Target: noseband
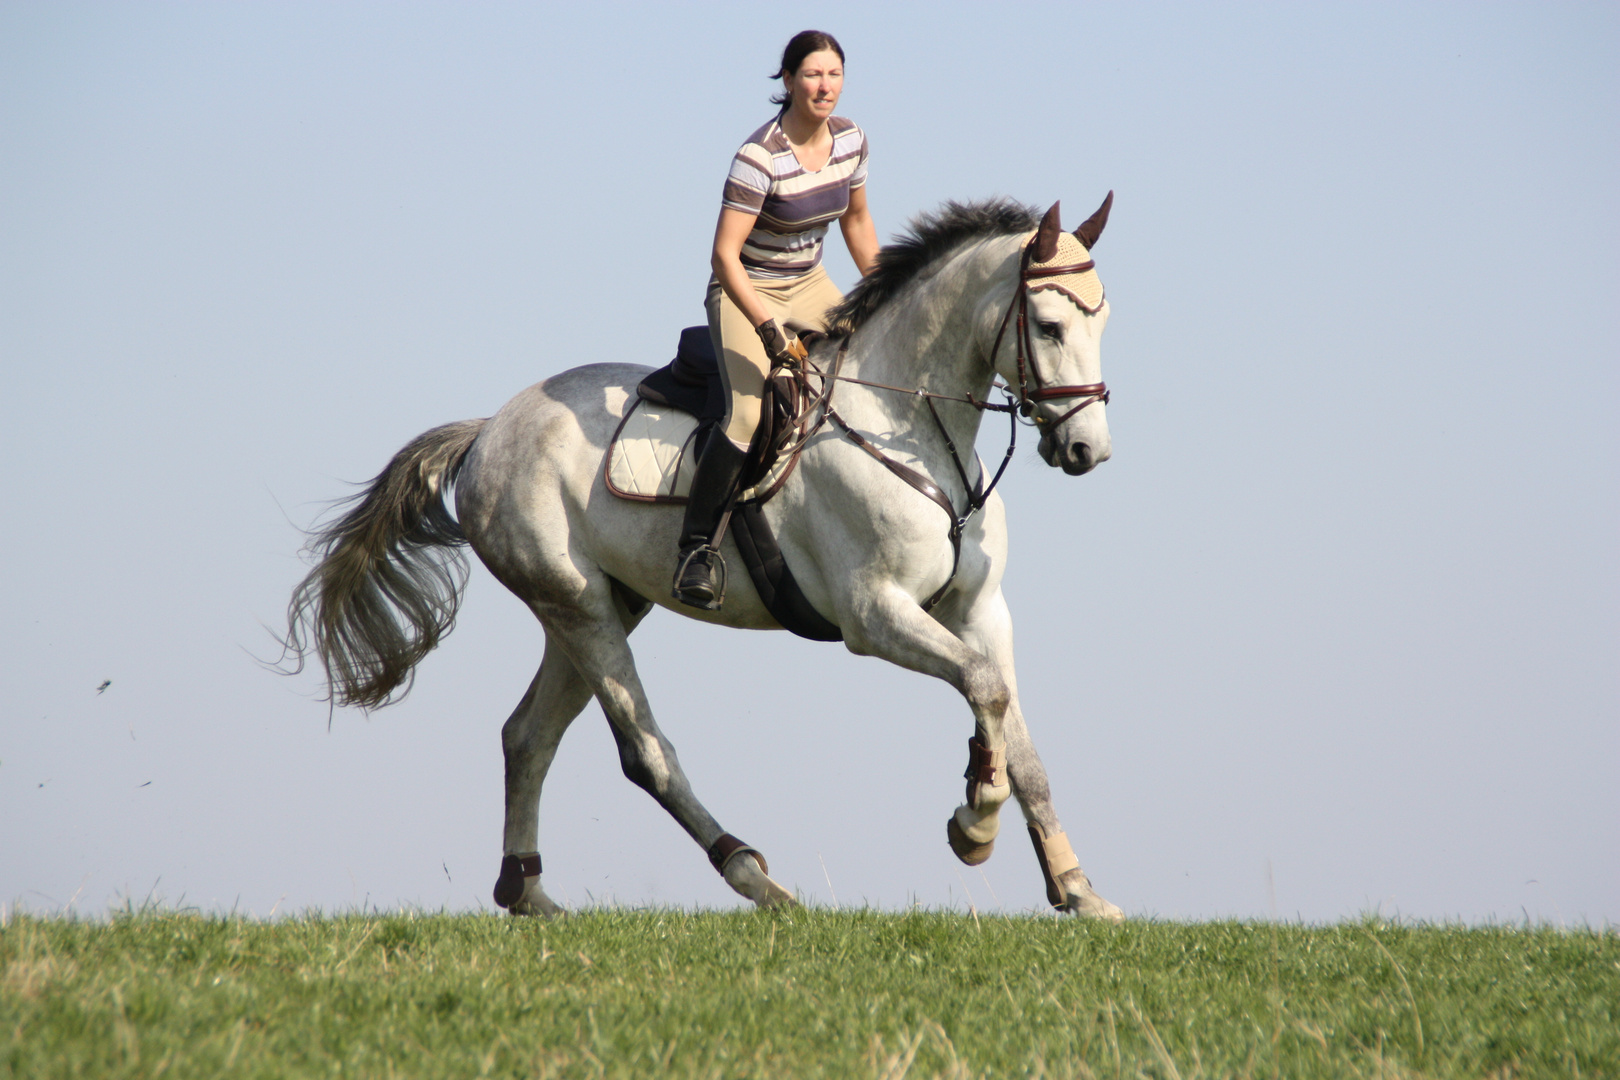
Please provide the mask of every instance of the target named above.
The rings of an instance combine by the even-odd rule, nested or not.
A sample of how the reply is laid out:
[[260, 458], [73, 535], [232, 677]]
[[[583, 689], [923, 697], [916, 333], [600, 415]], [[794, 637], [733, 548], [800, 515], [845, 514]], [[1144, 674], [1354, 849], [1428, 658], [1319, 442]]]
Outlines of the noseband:
[[[1015, 337], [1016, 365], [1019, 382], [1017, 404], [1020, 414], [1031, 419], [1044, 431], [1055, 427], [1090, 405], [1099, 402], [1107, 404], [1110, 396], [1106, 383], [1045, 386], [1036, 365], [1027, 312], [1032, 280], [1086, 272], [1095, 269], [1094, 260], [1059, 266], [1032, 266], [1034, 243], [1033, 239], [1024, 247], [1020, 261], [1020, 273], [1018, 286], [999, 327], [991, 353], [993, 364], [1015, 310], [1017, 314]], [[1054, 421], [1034, 414], [1036, 405], [1045, 401], [1078, 398], [1086, 398]]]

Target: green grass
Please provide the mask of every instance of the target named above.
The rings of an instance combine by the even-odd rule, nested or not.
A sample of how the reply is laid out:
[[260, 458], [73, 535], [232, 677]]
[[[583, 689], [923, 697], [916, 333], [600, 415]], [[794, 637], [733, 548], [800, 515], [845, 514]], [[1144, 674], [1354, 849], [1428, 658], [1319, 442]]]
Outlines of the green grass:
[[1121, 927], [1043, 918], [803, 909], [788, 914], [591, 910], [552, 924], [485, 915], [364, 914], [265, 921], [184, 913], [132, 912], [97, 921], [13, 915], [0, 932], [0, 1077], [294, 1077], [311, 1076], [694, 1077], [1451, 1077], [1620, 1076], [1620, 937], [1610, 930], [1392, 924], [1370, 920], [1330, 926], [1136, 921]]

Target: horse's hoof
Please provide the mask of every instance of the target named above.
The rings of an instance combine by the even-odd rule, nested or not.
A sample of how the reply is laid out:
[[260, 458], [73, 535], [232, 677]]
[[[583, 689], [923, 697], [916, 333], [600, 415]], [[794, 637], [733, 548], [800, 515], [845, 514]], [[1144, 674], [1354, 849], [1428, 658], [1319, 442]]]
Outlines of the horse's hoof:
[[513, 905], [508, 911], [513, 918], [535, 917], [553, 920], [565, 918], [567, 914], [566, 910], [558, 906], [542, 894], [536, 901], [523, 900]]
[[953, 814], [948, 820], [948, 842], [954, 854], [965, 864], [971, 866], [981, 865], [989, 859], [994, 850], [994, 838], [981, 843], [973, 840], [966, 835]]
[[732, 889], [762, 908], [772, 908], [796, 906], [797, 901], [793, 894], [769, 877], [751, 852], [740, 852], [724, 863], [723, 876]]
[[538, 917], [554, 919], [564, 916], [566, 912], [552, 901], [542, 889], [540, 876], [535, 875], [519, 877], [516, 897], [510, 893], [510, 881], [503, 876], [502, 882], [508, 887], [497, 886], [495, 899], [500, 906], [507, 908], [513, 917]]
[[530, 886], [537, 885], [541, 871], [541, 861], [537, 852], [526, 856], [508, 855], [503, 857], [498, 878], [493, 890], [493, 899], [498, 906], [510, 909], [522, 901]]
[[1077, 870], [1070, 872], [1080, 880], [1074, 883], [1070, 875], [1063, 875], [1059, 882], [1065, 893], [1065, 902], [1056, 910], [1079, 917], [1096, 919], [1118, 925], [1125, 921], [1125, 915], [1121, 908], [1098, 895], [1082, 871]]

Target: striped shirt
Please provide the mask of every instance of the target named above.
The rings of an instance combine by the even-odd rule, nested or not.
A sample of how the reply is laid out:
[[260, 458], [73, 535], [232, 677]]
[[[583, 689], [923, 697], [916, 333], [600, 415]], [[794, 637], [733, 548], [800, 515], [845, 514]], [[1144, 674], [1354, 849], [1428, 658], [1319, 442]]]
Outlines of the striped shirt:
[[778, 121], [774, 119], [752, 134], [734, 158], [723, 192], [723, 206], [757, 217], [757, 223], [742, 245], [741, 262], [750, 276], [765, 278], [791, 278], [801, 276], [819, 265], [828, 224], [842, 216], [849, 206], [849, 192], [866, 184], [868, 151], [866, 136], [852, 120], [834, 116], [827, 121], [834, 142], [827, 163], [819, 172], [809, 172], [801, 165]]

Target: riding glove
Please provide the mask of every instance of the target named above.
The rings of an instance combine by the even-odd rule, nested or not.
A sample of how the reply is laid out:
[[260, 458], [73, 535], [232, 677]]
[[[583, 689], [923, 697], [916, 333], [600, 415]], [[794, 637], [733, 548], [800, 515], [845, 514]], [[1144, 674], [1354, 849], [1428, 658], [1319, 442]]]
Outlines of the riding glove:
[[780, 367], [794, 367], [808, 356], [808, 352], [804, 345], [792, 331], [779, 326], [773, 317], [760, 324], [755, 328], [773, 368]]

